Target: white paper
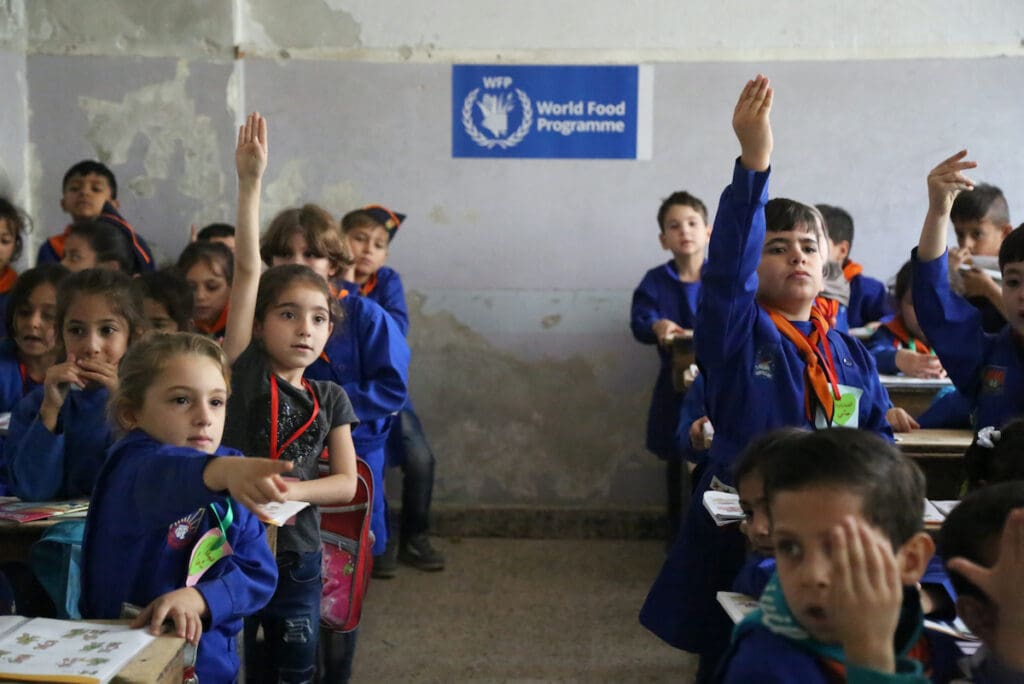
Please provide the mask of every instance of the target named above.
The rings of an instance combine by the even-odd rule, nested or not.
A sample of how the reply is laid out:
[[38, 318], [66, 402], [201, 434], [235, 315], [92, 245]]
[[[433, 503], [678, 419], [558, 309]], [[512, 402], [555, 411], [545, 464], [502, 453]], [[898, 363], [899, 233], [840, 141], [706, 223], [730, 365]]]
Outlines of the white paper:
[[718, 527], [742, 521], [746, 517], [740, 507], [738, 494], [708, 490], [703, 494], [703, 504]]
[[282, 503], [272, 502], [258, 506], [257, 512], [261, 520], [265, 523], [277, 526], [283, 526], [293, 517], [302, 510], [311, 505], [307, 502], [297, 501], [287, 501]]
[[748, 595], [736, 592], [720, 591], [716, 593], [716, 598], [718, 602], [735, 624], [741, 621], [744, 617], [758, 608], [758, 600]]

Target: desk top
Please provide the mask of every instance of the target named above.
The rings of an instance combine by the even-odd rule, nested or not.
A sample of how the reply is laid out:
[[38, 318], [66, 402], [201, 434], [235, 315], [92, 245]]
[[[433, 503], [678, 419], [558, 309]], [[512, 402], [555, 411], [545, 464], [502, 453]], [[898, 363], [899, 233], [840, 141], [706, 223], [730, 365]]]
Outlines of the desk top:
[[880, 374], [879, 378], [883, 386], [888, 390], [914, 390], [921, 391], [925, 390], [934, 391], [951, 386], [952, 382], [948, 378], [936, 379], [917, 378], [900, 375], [894, 375]]
[[969, 430], [937, 429], [923, 429], [905, 433], [898, 433], [896, 445], [907, 455], [944, 456], [961, 456], [973, 440], [973, 432]]

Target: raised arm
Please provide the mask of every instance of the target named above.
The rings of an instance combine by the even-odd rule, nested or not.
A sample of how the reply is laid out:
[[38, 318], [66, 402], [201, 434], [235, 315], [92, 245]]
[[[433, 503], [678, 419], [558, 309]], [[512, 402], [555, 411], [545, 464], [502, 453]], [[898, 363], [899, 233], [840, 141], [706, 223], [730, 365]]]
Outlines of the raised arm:
[[238, 180], [238, 209], [236, 225], [236, 243], [234, 261], [234, 274], [231, 290], [229, 310], [223, 347], [228, 359], [232, 363], [245, 350], [251, 339], [257, 291], [261, 270], [259, 251], [259, 208], [262, 179], [267, 163], [268, 153], [266, 120], [257, 113], [251, 113], [239, 131], [235, 157]]
[[929, 206], [923, 226], [919, 242], [917, 256], [920, 261], [932, 261], [946, 252], [947, 232], [950, 211], [954, 200], [961, 191], [974, 189], [973, 183], [961, 173], [978, 165], [973, 161], [964, 161], [968, 150], [961, 150], [938, 165], [930, 172], [927, 179]]

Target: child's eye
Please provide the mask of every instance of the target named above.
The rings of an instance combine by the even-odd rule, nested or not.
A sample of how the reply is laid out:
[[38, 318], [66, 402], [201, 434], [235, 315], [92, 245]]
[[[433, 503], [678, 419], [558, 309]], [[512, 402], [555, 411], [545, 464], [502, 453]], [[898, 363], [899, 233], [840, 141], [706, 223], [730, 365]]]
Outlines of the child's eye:
[[802, 551], [800, 545], [793, 541], [785, 540], [783, 541], [777, 542], [775, 546], [777, 555], [793, 558], [799, 557]]
[[190, 404], [189, 398], [185, 396], [176, 396], [178, 397], [173, 397], [171, 401], [176, 404], [180, 406], [184, 406]]
[[83, 333], [83, 329], [78, 326], [71, 326], [66, 329], [66, 333], [74, 336], [78, 336]]
[[818, 250], [816, 246], [805, 246], [804, 251], [807, 253], [816, 253]]
[[322, 324], [326, 322], [328, 320], [326, 316], [322, 315], [316, 315], [314, 318], [314, 322], [318, 324]]
[[101, 328], [101, 333], [106, 336], [112, 335], [118, 332], [117, 328], [113, 326], [105, 326]]
[[213, 399], [209, 401], [211, 407], [219, 408], [225, 405], [225, 400], [217, 398], [219, 399]]
[[1004, 282], [1004, 288], [1014, 289], [1018, 287], [1020, 283], [1018, 279], [1005, 279]]

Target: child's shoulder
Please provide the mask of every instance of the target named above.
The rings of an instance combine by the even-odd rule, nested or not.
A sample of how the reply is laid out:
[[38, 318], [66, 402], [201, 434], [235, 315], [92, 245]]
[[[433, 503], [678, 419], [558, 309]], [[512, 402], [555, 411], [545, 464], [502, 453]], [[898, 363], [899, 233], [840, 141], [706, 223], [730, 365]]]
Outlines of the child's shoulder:
[[723, 682], [756, 682], [773, 683], [794, 682], [827, 684], [827, 679], [818, 658], [789, 639], [760, 625], [754, 625], [739, 631], [734, 637], [734, 641], [726, 660], [722, 663]]

